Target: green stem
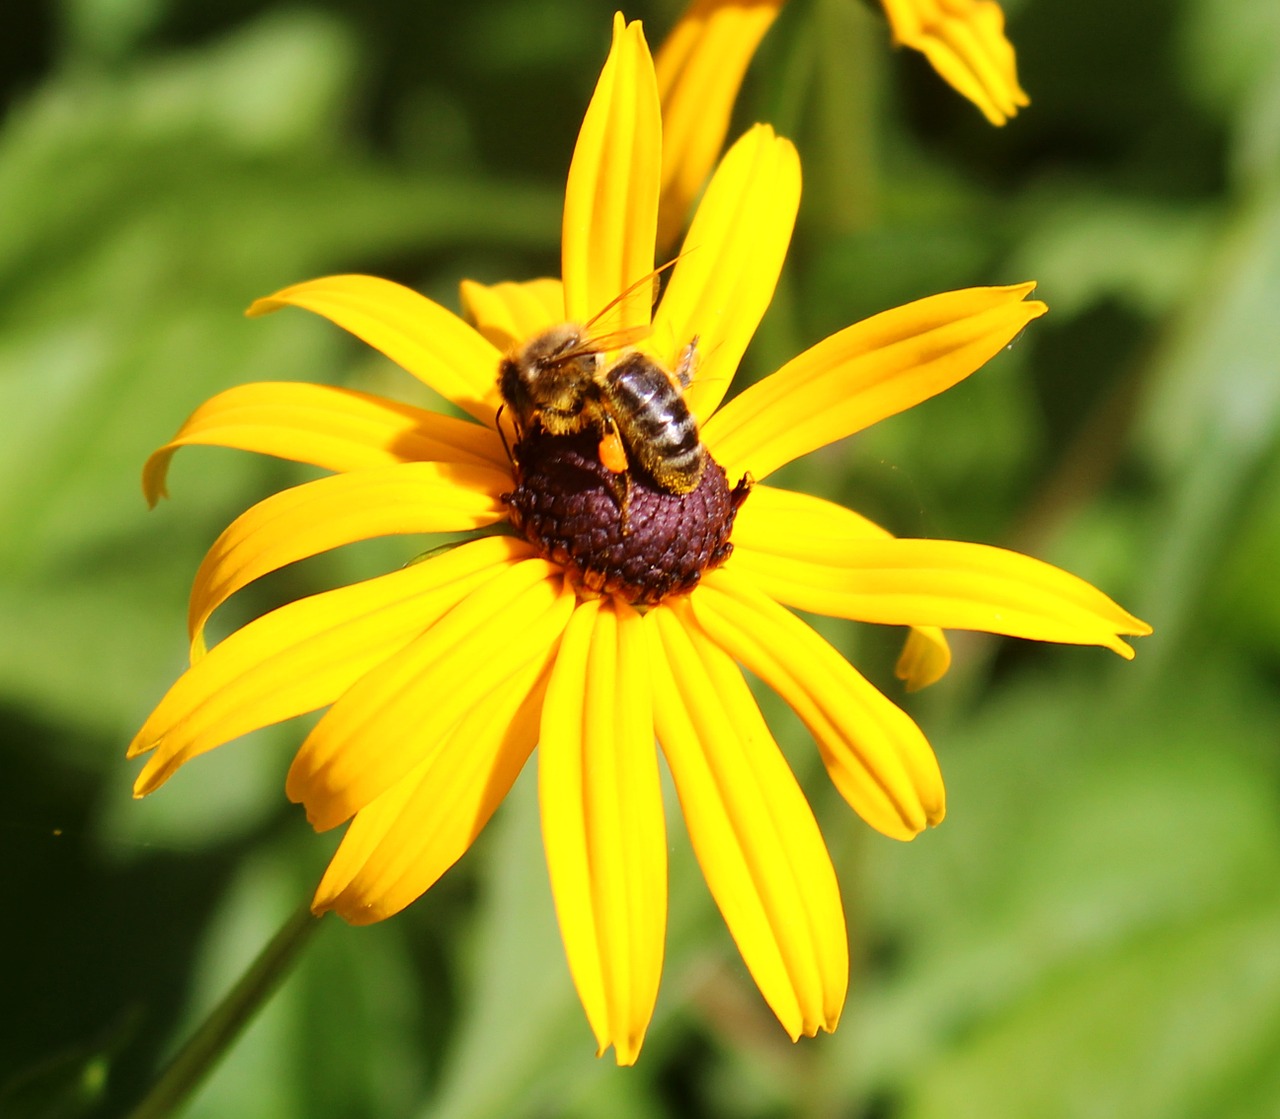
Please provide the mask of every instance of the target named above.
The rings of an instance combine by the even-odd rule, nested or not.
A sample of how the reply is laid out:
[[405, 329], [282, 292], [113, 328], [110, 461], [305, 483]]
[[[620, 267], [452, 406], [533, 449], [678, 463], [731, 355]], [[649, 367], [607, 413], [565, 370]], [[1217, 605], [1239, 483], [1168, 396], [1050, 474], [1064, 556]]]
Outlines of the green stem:
[[129, 1119], [163, 1119], [176, 1113], [231, 1047], [245, 1027], [268, 1000], [287, 973], [319, 923], [306, 905], [292, 914], [243, 975], [176, 1054], [147, 1095], [130, 1114]]

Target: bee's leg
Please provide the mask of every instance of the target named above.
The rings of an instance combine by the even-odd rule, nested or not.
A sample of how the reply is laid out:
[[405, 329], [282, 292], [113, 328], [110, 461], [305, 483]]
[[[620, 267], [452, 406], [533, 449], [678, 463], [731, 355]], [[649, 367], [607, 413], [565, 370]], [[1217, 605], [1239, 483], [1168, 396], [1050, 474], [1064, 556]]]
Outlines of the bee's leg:
[[[518, 466], [518, 462], [507, 439], [501, 420], [506, 407], [505, 403], [500, 405], [495, 414], [494, 423], [504, 448], [505, 453], [513, 467]], [[520, 433], [516, 428], [517, 443], [520, 438]]]
[[700, 336], [694, 335], [690, 341], [681, 352], [674, 372], [681, 388], [686, 388], [690, 385], [697, 367], [697, 348]]
[[629, 513], [630, 491], [630, 476], [629, 471], [625, 471], [620, 474], [613, 475], [615, 490], [615, 496], [618, 500], [620, 509], [620, 520], [622, 535], [626, 536], [630, 534]]
[[609, 472], [611, 489], [620, 509], [623, 536], [629, 534], [629, 512], [630, 478], [626, 451], [616, 427], [609, 418], [604, 425], [604, 434], [600, 441], [598, 451], [601, 462]]
[[622, 536], [630, 535], [629, 513], [630, 491], [630, 471], [625, 469], [617, 473], [611, 472], [609, 476], [609, 485], [614, 498], [619, 508]]

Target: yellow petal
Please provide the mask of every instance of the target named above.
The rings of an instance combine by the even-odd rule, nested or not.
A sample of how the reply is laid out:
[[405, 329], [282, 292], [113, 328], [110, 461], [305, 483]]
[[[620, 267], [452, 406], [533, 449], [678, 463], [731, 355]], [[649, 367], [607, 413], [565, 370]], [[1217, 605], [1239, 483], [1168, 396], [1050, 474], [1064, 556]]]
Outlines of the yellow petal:
[[618, 1065], [632, 1065], [638, 1056], [656, 999], [662, 964], [666, 917], [666, 841], [649, 690], [646, 640], [639, 615], [624, 603], [588, 602], [578, 607], [564, 635], [544, 703], [539, 751], [539, 782], [542, 828], [554, 900], [572, 976], [601, 1053], [613, 1044]]
[[[653, 270], [658, 198], [661, 170], [661, 116], [651, 57], [639, 21], [628, 25], [619, 13], [615, 18], [612, 48], [585, 116], [573, 156], [566, 189], [562, 238], [562, 272], [567, 320], [582, 323], [592, 319], [621, 294]], [[649, 284], [639, 284], [601, 324], [610, 331], [650, 325], [652, 292]]]
[[1130, 660], [1134, 651], [1119, 635], [1146, 635], [1151, 629], [1085, 581], [1044, 562], [1000, 548], [963, 542], [906, 539], [846, 541], [833, 536], [828, 542], [793, 548], [788, 540], [777, 540], [768, 551], [736, 546], [731, 561], [735, 571], [751, 580], [767, 595], [800, 609], [876, 623], [976, 630], [1038, 640], [1106, 646]]
[[149, 505], [167, 495], [165, 479], [171, 457], [180, 446], [208, 445], [238, 448], [343, 472], [413, 461], [439, 461], [500, 466], [509, 465], [500, 441], [493, 429], [368, 394], [322, 385], [265, 382], [236, 386], [207, 400], [187, 419], [173, 439], [150, 456], [143, 471], [143, 486]]
[[468, 280], [461, 281], [460, 294], [465, 317], [499, 350], [506, 351], [543, 332], [548, 328], [565, 320], [564, 292], [561, 282], [555, 279], [542, 278], [522, 283], [510, 282], [487, 285]]
[[908, 692], [914, 692], [935, 683], [945, 675], [951, 665], [951, 651], [943, 631], [937, 627], [915, 627], [910, 630], [902, 651], [895, 666], [895, 676], [904, 682]]
[[970, 289], [930, 297], [880, 314], [828, 337], [728, 403], [703, 426], [703, 440], [732, 478], [747, 470], [760, 479], [789, 461], [908, 408], [948, 388], [970, 375], [1011, 341], [1031, 321], [1048, 310], [1042, 302], [1024, 301], [1034, 284]]
[[651, 344], [671, 367], [676, 356], [697, 336], [699, 361], [695, 377], [685, 396], [692, 412], [699, 417], [710, 416], [725, 394], [742, 356], [773, 296], [792, 233], [800, 195], [800, 164], [793, 145], [765, 125], [758, 125], [742, 137], [727, 153], [701, 202], [655, 319]]
[[130, 744], [130, 758], [158, 747], [135, 783], [135, 795], [144, 795], [158, 787], [184, 762], [231, 739], [331, 703], [364, 674], [400, 650], [474, 588], [532, 552], [526, 543], [505, 536], [465, 543], [442, 556], [384, 576], [294, 602], [261, 617], [230, 636], [177, 680]]
[[1002, 125], [1030, 101], [1017, 80], [1015, 51], [1004, 34], [1004, 15], [999, 5], [991, 0], [882, 0], [896, 42], [922, 52], [941, 77], [974, 103], [993, 125]]
[[492, 344], [453, 313], [407, 287], [383, 279], [360, 275], [336, 275], [294, 285], [253, 303], [246, 314], [257, 317], [291, 304], [318, 313], [374, 347], [447, 399], [482, 422], [491, 426], [499, 400], [496, 385], [499, 352]]
[[714, 642], [780, 694], [800, 717], [817, 742], [830, 777], [850, 805], [868, 823], [893, 839], [910, 839], [927, 826], [941, 821], [945, 811], [943, 784], [933, 751], [915, 723], [852, 668], [842, 656], [811, 628], [727, 568], [708, 573], [690, 600], [697, 622]]
[[[887, 530], [856, 512], [829, 501], [808, 494], [758, 484], [752, 489], [749, 500], [739, 509], [733, 529], [734, 546], [764, 552], [775, 551], [778, 541], [786, 541], [786, 555], [807, 556], [810, 542], [823, 549], [833, 537], [853, 548], [859, 540], [885, 540], [893, 538]], [[911, 629], [896, 669], [897, 676], [906, 682], [908, 691], [915, 691], [938, 681], [950, 669], [950, 650], [943, 632], [935, 626]]]
[[356, 814], [318, 887], [312, 906], [317, 915], [332, 909], [350, 923], [364, 926], [394, 915], [424, 893], [469, 849], [509, 790], [537, 742], [539, 715], [546, 684], [546, 664], [534, 661], [503, 682], [465, 713], [437, 750], [408, 775]]
[[644, 619], [651, 643], [651, 665], [656, 729], [676, 786], [690, 838], [709, 887], [758, 987], [791, 1038], [835, 1028], [846, 994], [848, 965], [845, 925], [835, 875], [812, 812], [762, 718], [737, 666], [688, 619], [688, 603], [672, 600], [651, 610]]
[[401, 780], [434, 752], [464, 714], [515, 672], [554, 649], [571, 612], [575, 596], [556, 566], [538, 558], [518, 563], [469, 595], [407, 646], [350, 687], [316, 725], [294, 759], [285, 786], [290, 799], [304, 804], [310, 821], [319, 832], [343, 822]]
[[655, 65], [663, 119], [662, 189], [659, 219], [659, 246], [669, 246], [676, 241], [692, 203], [701, 190], [723, 146], [733, 107], [747, 68], [759, 44], [781, 7], [783, 0], [694, 0], [658, 50]]
[[844, 506], [810, 494], [762, 484], [752, 487], [747, 499], [737, 512], [732, 535], [734, 545], [765, 551], [773, 550], [780, 540], [785, 542], [790, 554], [801, 554], [810, 543], [820, 547], [833, 538], [848, 541], [892, 539], [892, 534], [871, 520]]
[[225, 529], [206, 555], [193, 583], [188, 618], [193, 660], [204, 654], [203, 629], [209, 617], [227, 598], [257, 578], [286, 565], [348, 543], [384, 535], [466, 531], [496, 523], [507, 513], [499, 495], [512, 487], [511, 471], [493, 467], [417, 462], [330, 476], [279, 492], [250, 508]]

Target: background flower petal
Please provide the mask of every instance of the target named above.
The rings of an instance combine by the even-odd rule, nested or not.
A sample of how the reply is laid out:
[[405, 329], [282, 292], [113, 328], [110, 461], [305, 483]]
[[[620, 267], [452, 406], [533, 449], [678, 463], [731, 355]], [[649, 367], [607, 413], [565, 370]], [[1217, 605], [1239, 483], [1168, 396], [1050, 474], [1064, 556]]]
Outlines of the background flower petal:
[[320, 832], [341, 823], [397, 783], [440, 746], [452, 726], [505, 679], [530, 662], [545, 657], [558, 642], [576, 599], [555, 566], [538, 558], [517, 563], [464, 598], [420, 636], [344, 692], [306, 738], [285, 780], [288, 798], [305, 805], [309, 821]]
[[499, 351], [488, 340], [453, 313], [419, 293], [391, 281], [365, 275], [336, 275], [297, 284], [254, 302], [246, 313], [256, 317], [290, 305], [318, 313], [377, 349], [447, 399], [482, 422], [491, 425], [499, 401], [496, 385]]
[[736, 142], [726, 155], [702, 199], [654, 320], [654, 333], [650, 344], [670, 369], [689, 341], [698, 337], [698, 366], [685, 398], [696, 417], [710, 417], [726, 392], [742, 357], [773, 296], [790, 241], [800, 197], [800, 164], [794, 146], [766, 125], [757, 125]]
[[775, 690], [791, 706], [815, 738], [830, 776], [846, 800], [869, 824], [895, 839], [911, 839], [927, 826], [941, 821], [946, 810], [943, 784], [934, 753], [916, 723], [872, 686], [828, 643], [809, 626], [725, 568], [709, 573], [690, 601], [697, 622], [715, 643]]
[[333, 909], [352, 925], [370, 924], [397, 913], [428, 890], [470, 847], [508, 792], [536, 744], [548, 665], [535, 660], [502, 682], [462, 716], [437, 749], [404, 778], [356, 814], [323, 877], [312, 903], [317, 914]]
[[761, 993], [792, 1038], [835, 1028], [847, 989], [848, 959], [844, 919], [834, 871], [811, 810], [762, 718], [739, 669], [728, 656], [684, 620], [688, 606], [674, 603], [653, 608], [644, 619], [650, 635], [656, 730], [676, 786], [690, 838], [708, 885]]
[[525, 282], [502, 282], [491, 286], [465, 279], [459, 287], [464, 316], [483, 335], [504, 353], [566, 319], [562, 281], [550, 278], [540, 278]]
[[601, 1054], [612, 1044], [620, 1066], [635, 1063], [657, 998], [663, 956], [667, 893], [666, 839], [652, 717], [646, 640], [639, 615], [625, 604], [599, 601], [580, 604], [565, 632], [552, 674], [543, 711], [538, 765], [542, 829], [552, 890], [570, 969]]
[[662, 186], [658, 230], [659, 247], [675, 244], [694, 198], [698, 196], [723, 146], [736, 98], [747, 68], [763, 36], [776, 18], [784, 0], [694, 0], [664, 41], [654, 59], [662, 110], [663, 138]]
[[[585, 324], [631, 286], [653, 271], [661, 158], [661, 114], [652, 62], [639, 21], [627, 24], [621, 14], [615, 16], [612, 47], [585, 116], [576, 145], [566, 187], [562, 240], [562, 271], [566, 320]], [[649, 284], [642, 284], [626, 296], [600, 324], [604, 332], [650, 325], [653, 293]]]
[[929, 297], [875, 316], [838, 332], [796, 357], [776, 373], [744, 391], [703, 424], [703, 440], [731, 477], [747, 470], [762, 479], [787, 462], [921, 402], [963, 380], [1008, 344], [1025, 325], [1048, 310], [1042, 302], [1024, 300], [1035, 285], [1029, 283], [1007, 287], [975, 288]]
[[[852, 549], [859, 540], [892, 540], [892, 534], [871, 520], [841, 505], [809, 494], [761, 484], [753, 487], [748, 501], [738, 510], [733, 529], [734, 547], [771, 553], [777, 550], [779, 541], [785, 541], [786, 554], [804, 557], [812, 544], [824, 549], [834, 537]], [[920, 627], [910, 629], [895, 672], [910, 692], [937, 682], [950, 669], [950, 650], [942, 630], [937, 627]]]
[[205, 401], [183, 424], [173, 439], [149, 456], [143, 472], [143, 490], [150, 506], [167, 495], [165, 480], [171, 458], [179, 447], [193, 445], [225, 446], [255, 452], [342, 472], [414, 461], [444, 461], [503, 467], [510, 464], [493, 429], [366, 393], [329, 386], [289, 382], [262, 382], [233, 387]]
[[505, 536], [466, 543], [442, 556], [387, 575], [290, 603], [237, 630], [176, 681], [130, 744], [129, 757], [157, 749], [135, 782], [135, 795], [142, 796], [160, 786], [182, 763], [238, 736], [330, 704], [361, 676], [397, 653], [474, 588], [532, 551], [526, 543]]
[[1030, 101], [1017, 80], [1015, 51], [1004, 34], [1004, 15], [999, 5], [991, 0], [882, 0], [896, 42], [922, 52], [939, 75], [980, 109], [991, 124], [1001, 126]]
[[737, 547], [731, 561], [735, 571], [749, 578], [767, 595], [798, 608], [868, 622], [976, 630], [1045, 641], [1106, 646], [1128, 659], [1134, 650], [1117, 635], [1146, 635], [1151, 629], [1090, 584], [1050, 564], [1004, 549], [974, 543], [905, 539], [846, 541], [833, 537], [821, 550], [810, 544], [794, 550], [786, 540], [777, 540], [769, 551]]
[[497, 523], [507, 514], [499, 495], [512, 486], [510, 471], [492, 467], [422, 462], [404, 464], [330, 476], [281, 491], [254, 505], [228, 526], [207, 553], [193, 581], [188, 618], [193, 660], [204, 654], [203, 628], [213, 611], [240, 588], [271, 571], [344, 544], [384, 535], [466, 531]]

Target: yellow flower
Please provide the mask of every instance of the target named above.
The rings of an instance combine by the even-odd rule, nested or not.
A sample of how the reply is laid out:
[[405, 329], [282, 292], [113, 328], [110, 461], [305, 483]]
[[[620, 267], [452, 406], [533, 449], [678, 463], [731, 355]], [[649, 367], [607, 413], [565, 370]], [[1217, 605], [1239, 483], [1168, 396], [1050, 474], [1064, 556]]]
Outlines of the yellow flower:
[[[847, 939], [835, 874], [811, 811], [753, 699], [740, 664], [778, 691], [811, 730], [833, 782], [856, 811], [883, 833], [906, 840], [943, 817], [944, 793], [935, 758], [918, 727], [785, 606], [915, 628], [900, 670], [915, 685], [946, 671], [945, 626], [1130, 650], [1119, 636], [1149, 629], [1082, 580], [1025, 556], [975, 544], [897, 539], [840, 505], [746, 481], [934, 395], [972, 373], [1044, 310], [1024, 285], [947, 293], [879, 315], [828, 338], [719, 409], [734, 370], [772, 296], [799, 203], [799, 164], [792, 145], [758, 125], [731, 149], [709, 186], [656, 313], [648, 291], [659, 195], [660, 108], [652, 64], [639, 24], [617, 21], [611, 52], [583, 123], [567, 183], [560, 282], [463, 286], [477, 329], [412, 290], [368, 276], [339, 276], [298, 284], [252, 305], [251, 315], [295, 305], [319, 313], [373, 345], [472, 417], [463, 420], [347, 390], [302, 384], [249, 384], [206, 402], [147, 463], [143, 485], [151, 501], [163, 494], [167, 460], [184, 444], [235, 446], [321, 466], [335, 473], [265, 499], [233, 522], [212, 547], [194, 581], [190, 620], [193, 662], [137, 734], [130, 756], [153, 751], [134, 788], [145, 796], [191, 758], [256, 728], [328, 706], [295, 757], [285, 787], [318, 830], [350, 823], [313, 902], [358, 924], [384, 919], [419, 897], [468, 849], [537, 745], [543, 838], [570, 970], [601, 1051], [613, 1044], [619, 1064], [636, 1060], [656, 997], [664, 949], [667, 845], [654, 737], [667, 760], [695, 852], [717, 904], [760, 990], [792, 1038], [836, 1026], [846, 992]], [[552, 436], [532, 425], [506, 452], [495, 380], [504, 355], [557, 324], [585, 322], [625, 291], [609, 329], [645, 335], [640, 348], [671, 368], [694, 338], [702, 359], [687, 393], [710, 458], [694, 491], [676, 495], [630, 472], [630, 526], [621, 529], [617, 479], [598, 459], [599, 432]], [[288, 563], [364, 537], [490, 529], [491, 533], [377, 578], [294, 602], [251, 622], [205, 652], [203, 633], [209, 614], [245, 584]]]
[[[786, 0], [694, 0], [657, 52], [656, 65], [664, 116], [663, 188], [659, 244], [674, 244], [687, 213], [721, 151], [728, 131], [732, 108], [751, 58]], [[955, 89], [974, 103], [993, 125], [1002, 125], [1030, 102], [1018, 83], [1014, 50], [1005, 37], [1003, 12], [995, 0], [882, 0], [896, 43], [923, 52], [936, 71]]]
[[990, 123], [1000, 126], [1030, 102], [1018, 82], [1014, 49], [1005, 36], [1003, 11], [995, 0], [882, 0], [896, 42], [922, 52], [939, 75], [980, 109]]

